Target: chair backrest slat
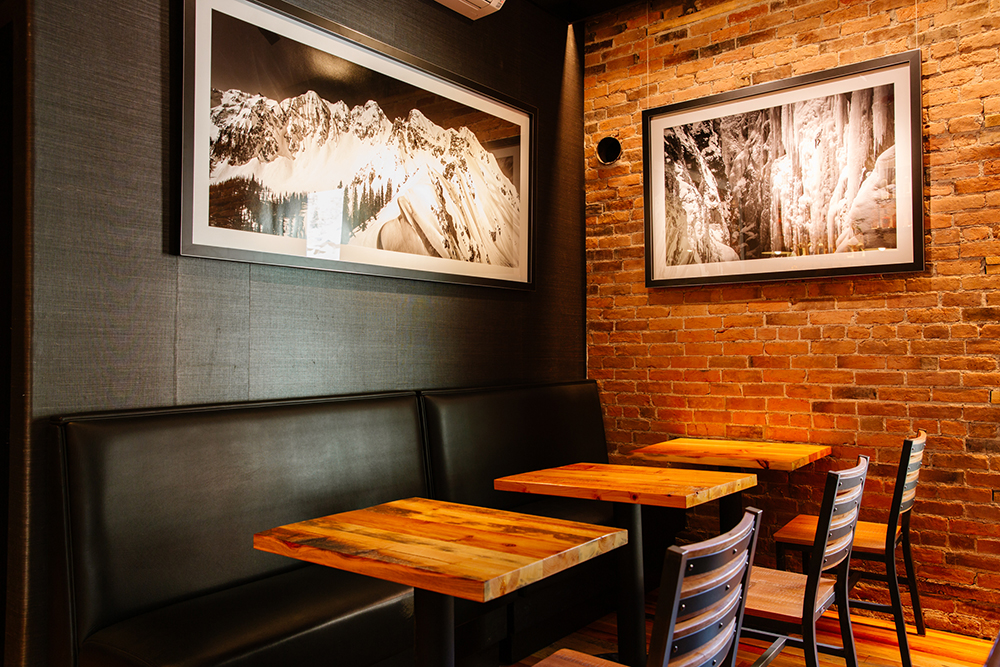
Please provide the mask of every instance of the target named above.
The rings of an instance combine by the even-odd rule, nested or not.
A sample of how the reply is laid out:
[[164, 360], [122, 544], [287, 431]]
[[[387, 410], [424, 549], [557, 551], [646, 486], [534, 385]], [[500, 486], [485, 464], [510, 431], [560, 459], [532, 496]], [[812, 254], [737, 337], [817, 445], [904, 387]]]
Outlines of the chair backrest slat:
[[902, 449], [889, 520], [890, 530], [894, 533], [900, 515], [910, 511], [916, 498], [916, 487], [926, 445], [926, 435], [925, 431], [919, 431], [916, 438], [905, 440]]
[[[710, 606], [714, 605], [727, 596], [727, 592], [738, 588], [743, 575], [745, 564], [736, 559], [731, 559], [727, 562], [720, 565], [717, 569], [698, 576], [685, 575], [682, 591], [683, 602], [678, 610], [678, 619], [684, 619], [700, 613]], [[746, 548], [745, 544], [736, 548], [743, 552]]]
[[715, 538], [691, 545], [669, 547], [665, 558], [659, 599], [652, 633], [647, 667], [700, 667], [707, 666], [734, 667], [749, 576], [754, 556], [761, 511], [749, 507], [741, 521], [734, 529]]
[[863, 489], [864, 478], [851, 477], [840, 484], [836, 495], [831, 518], [824, 555], [828, 567], [832, 567], [839, 563], [849, 552], [853, 539], [854, 530], [858, 519]]
[[819, 571], [811, 572], [810, 576], [817, 582], [821, 572], [834, 568], [850, 557], [854, 532], [858, 519], [869, 460], [867, 456], [860, 456], [856, 466], [846, 470], [828, 472], [823, 501], [820, 510], [811, 563], [811, 568]]
[[[674, 629], [674, 637], [671, 646], [671, 653], [681, 656], [708, 648], [712, 644], [716, 644], [721, 647], [728, 639], [718, 630], [732, 624], [739, 609], [741, 591], [738, 583], [724, 598], [722, 604], [714, 606], [708, 612], [683, 621], [678, 620]], [[719, 649], [713, 649], [708, 652], [716, 653]]]

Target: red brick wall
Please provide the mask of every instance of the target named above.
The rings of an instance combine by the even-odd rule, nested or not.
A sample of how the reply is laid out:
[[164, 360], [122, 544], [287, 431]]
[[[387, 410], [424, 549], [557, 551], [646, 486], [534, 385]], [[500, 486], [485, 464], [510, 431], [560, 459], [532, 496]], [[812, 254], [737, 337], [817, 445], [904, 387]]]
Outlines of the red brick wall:
[[[589, 375], [601, 382], [610, 446], [619, 453], [675, 435], [819, 442], [833, 444], [833, 457], [791, 474], [765, 472], [750, 500], [769, 513], [762, 553], [774, 554], [769, 532], [799, 511], [815, 509], [823, 471], [851, 463], [859, 453], [871, 454], [874, 465], [866, 491], [864, 518], [884, 517], [902, 439], [920, 428], [929, 432], [928, 451], [913, 522], [920, 586], [928, 626], [991, 637], [1000, 629], [1000, 282], [1000, 2], [993, 0], [774, 1], [697, 5], [697, 13], [680, 18], [681, 3], [653, 0], [590, 20], [585, 28]], [[926, 270], [920, 273], [702, 287], [646, 288], [644, 282], [641, 110], [908, 50], [922, 50]], [[604, 136], [617, 136], [625, 147], [622, 159], [608, 167], [596, 161], [595, 145]], [[691, 521], [696, 532], [708, 525], [711, 509]]]

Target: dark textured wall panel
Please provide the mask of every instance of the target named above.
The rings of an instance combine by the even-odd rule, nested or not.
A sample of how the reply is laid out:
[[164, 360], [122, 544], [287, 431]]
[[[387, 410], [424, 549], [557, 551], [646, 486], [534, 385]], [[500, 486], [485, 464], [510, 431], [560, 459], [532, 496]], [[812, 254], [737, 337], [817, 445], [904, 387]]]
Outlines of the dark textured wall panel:
[[430, 0], [299, 0], [300, 6], [537, 108], [534, 219], [535, 290], [525, 291], [429, 283], [178, 257], [170, 251], [178, 220], [182, 2], [178, 0], [34, 0], [28, 5], [32, 24], [31, 159], [31, 295], [30, 415], [35, 429], [27, 442], [18, 442], [17, 497], [11, 501], [15, 527], [8, 623], [8, 665], [67, 665], [67, 647], [57, 629], [66, 623], [57, 527], [44, 488], [56, 481], [45, 417], [83, 411], [395, 389], [433, 388], [578, 378], [585, 376], [582, 93], [577, 53], [567, 49], [567, 26], [522, 0], [509, 0], [500, 12], [473, 23]]
[[169, 162], [165, 135], [171, 102], [163, 79], [166, 13], [156, 4], [120, 6], [100, 1], [84, 9], [71, 3], [35, 3], [34, 43], [36, 54], [33, 105], [34, 198], [33, 263], [33, 409], [37, 415], [72, 410], [173, 402], [177, 258], [164, 253], [163, 230], [168, 222], [163, 190]]
[[536, 107], [535, 290], [526, 293], [176, 257], [166, 251], [165, 241], [176, 224], [177, 135], [179, 123], [176, 77], [181, 3], [103, 1], [81, 10], [70, 2], [39, 2], [37, 109], [36, 341], [51, 352], [34, 358], [36, 416], [78, 410], [464, 384], [484, 384], [576, 377], [583, 375], [582, 165], [579, 81], [564, 76], [566, 26], [525, 3], [511, 2], [494, 16], [473, 23], [429, 0], [400, 0], [373, 14], [368, 2], [302, 3], [303, 7]]
[[179, 262], [177, 282], [176, 399], [179, 404], [192, 404], [213, 402], [245, 400], [249, 392], [250, 346], [250, 271], [248, 265], [234, 262], [183, 261]]

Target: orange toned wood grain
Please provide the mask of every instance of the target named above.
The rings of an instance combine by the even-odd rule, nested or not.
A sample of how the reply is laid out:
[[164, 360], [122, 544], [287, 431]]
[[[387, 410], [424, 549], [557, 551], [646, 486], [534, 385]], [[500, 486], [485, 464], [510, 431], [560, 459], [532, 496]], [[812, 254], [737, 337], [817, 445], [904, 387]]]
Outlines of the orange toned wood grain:
[[[802, 618], [807, 576], [803, 574], [754, 566], [751, 572], [751, 577], [747, 593], [745, 611], [746, 615], [789, 623], [802, 623]], [[835, 579], [821, 576], [817, 594], [816, 610], [820, 610], [833, 599]]]
[[633, 450], [628, 455], [628, 460], [649, 465], [660, 465], [672, 463], [698, 464], [727, 467], [769, 469], [788, 471], [797, 469], [831, 454], [831, 446], [794, 443], [764, 442], [687, 438], [678, 438]]
[[600, 657], [581, 653], [567, 649], [561, 649], [550, 656], [535, 664], [539, 667], [622, 667], [619, 663], [606, 660]]
[[607, 464], [579, 463], [500, 478], [494, 481], [495, 488], [499, 490], [678, 508], [689, 508], [756, 485], [756, 475], [747, 473]]
[[[814, 542], [818, 517], [811, 515], [798, 515], [774, 533], [773, 539], [778, 542], [806, 547], [811, 547]], [[857, 521], [852, 548], [856, 551], [877, 554], [885, 552], [886, 533], [889, 527], [884, 523]], [[901, 532], [901, 527], [897, 526], [895, 531], [897, 541]]]
[[[991, 647], [992, 641], [928, 628], [926, 636], [918, 636], [914, 627], [908, 624], [910, 651], [914, 667], [982, 667]], [[857, 648], [859, 667], [900, 667], [900, 658], [894, 623], [890, 618], [852, 615], [852, 625]], [[541, 663], [545, 659], [560, 649], [567, 648], [591, 654], [606, 654], [615, 651], [615, 613], [603, 618], [509, 667], [530, 667], [542, 664], [548, 667], [553, 663]], [[840, 645], [840, 632], [836, 611], [829, 611], [818, 621], [818, 638], [821, 643]], [[742, 637], [735, 667], [748, 667], [771, 643]], [[772, 667], [804, 667], [803, 654], [800, 648], [788, 647], [771, 663]], [[843, 667], [844, 658], [820, 653], [820, 667]], [[647, 595], [646, 615], [650, 618], [655, 614], [657, 591]], [[651, 631], [652, 623], [647, 623], [647, 637]]]
[[256, 549], [471, 600], [488, 601], [624, 545], [628, 536], [624, 530], [412, 497], [365, 509], [297, 522], [258, 533], [253, 537]]

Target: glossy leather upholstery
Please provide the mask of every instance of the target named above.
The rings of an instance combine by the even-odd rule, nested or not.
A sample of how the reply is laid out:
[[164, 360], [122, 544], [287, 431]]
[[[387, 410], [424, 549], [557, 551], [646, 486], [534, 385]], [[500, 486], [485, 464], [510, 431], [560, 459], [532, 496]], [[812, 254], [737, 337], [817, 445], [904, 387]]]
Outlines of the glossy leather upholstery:
[[[543, 497], [494, 490], [493, 479], [532, 470], [579, 462], [608, 463], [608, 457], [603, 420], [597, 385], [592, 380], [557, 384], [422, 392], [420, 397], [434, 494], [439, 498], [500, 509], [515, 509], [541, 502]], [[593, 503], [575, 503], [582, 508]]]
[[[63, 477], [59, 502], [65, 509], [65, 543], [71, 586], [65, 601], [77, 666], [84, 667], [240, 667], [332, 663], [342, 667], [399, 667], [413, 663], [413, 596], [410, 588], [253, 550], [253, 533], [282, 524], [412, 496], [433, 496], [432, 475], [438, 497], [596, 523], [612, 523], [611, 508], [600, 503], [495, 492], [491, 480], [510, 472], [585, 460], [608, 460], [596, 383], [580, 382], [543, 386], [427, 393], [407, 392], [78, 415], [55, 419]], [[606, 557], [543, 581], [522, 592], [485, 604], [456, 600], [456, 653], [460, 667], [497, 666], [499, 647], [543, 645], [610, 610], [613, 562]], [[512, 618], [523, 631], [513, 636], [507, 630]]]
[[[280, 524], [427, 493], [417, 396], [408, 394], [277, 402], [212, 408], [182, 408], [65, 418], [58, 422], [64, 463], [74, 626], [80, 665], [242, 665], [306, 664], [338, 647], [338, 665], [366, 666], [399, 658], [412, 649], [412, 591], [408, 588], [292, 561], [252, 549], [252, 534]], [[275, 655], [303, 657], [289, 661]]]
[[[495, 478], [527, 471], [579, 462], [607, 463], [609, 459], [597, 384], [590, 380], [542, 385], [421, 392], [421, 403], [433, 493], [439, 499], [605, 525], [614, 525], [613, 509], [610, 503], [497, 491], [492, 487]], [[517, 661], [610, 611], [613, 606], [614, 558], [602, 557], [520, 590], [508, 597], [507, 635], [500, 648], [503, 662]]]
[[412, 591], [407, 587], [318, 566], [301, 568], [163, 607], [118, 622], [88, 637], [81, 646], [79, 662], [80, 667], [133, 667], [137, 665], [166, 665], [185, 667], [228, 665], [260, 666], [316, 664], [318, 656], [337, 655], [337, 664], [370, 665], [372, 660], [394, 660], [401, 664], [412, 663]]

